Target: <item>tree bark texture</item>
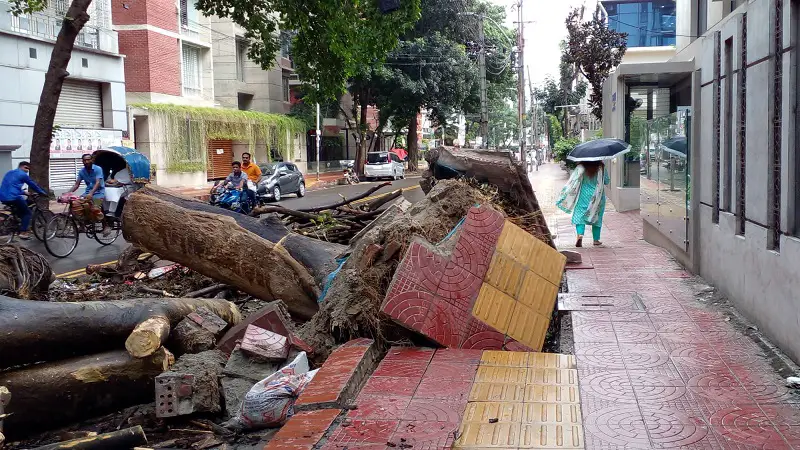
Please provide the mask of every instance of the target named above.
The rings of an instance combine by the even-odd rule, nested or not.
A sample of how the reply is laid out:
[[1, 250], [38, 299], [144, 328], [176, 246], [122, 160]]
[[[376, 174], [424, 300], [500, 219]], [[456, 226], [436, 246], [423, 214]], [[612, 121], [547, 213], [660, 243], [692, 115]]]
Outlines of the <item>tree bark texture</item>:
[[37, 431], [50, 429], [84, 419], [108, 413], [130, 406], [154, 401], [154, 378], [170, 368], [175, 358], [163, 347], [157, 353], [146, 358], [133, 358], [124, 350], [95, 354], [56, 362], [40, 364], [12, 371], [0, 373], [0, 384], [7, 386], [13, 397], [6, 412], [11, 414], [5, 419], [5, 432], [7, 437], [15, 439]]
[[367, 120], [367, 114], [369, 105], [368, 100], [368, 96], [366, 92], [361, 92], [358, 99], [359, 101], [359, 122], [357, 125], [360, 138], [357, 147], [354, 171], [360, 176], [363, 176], [364, 172], [364, 165], [366, 160], [367, 138], [369, 127]]
[[188, 314], [203, 306], [233, 325], [242, 319], [235, 305], [223, 299], [139, 299], [107, 301], [73, 302], [36, 302], [0, 297], [0, 370], [20, 365], [44, 361], [53, 361], [79, 355], [89, 354], [123, 347], [130, 334], [139, 324], [152, 317], [161, 316], [168, 318], [173, 327]]
[[317, 301], [321, 287], [328, 275], [337, 268], [336, 258], [345, 251], [346, 247], [291, 233], [280, 221], [273, 218], [258, 219], [147, 187], [128, 197], [123, 218], [123, 231], [125, 239], [152, 253], [186, 266], [209, 277], [234, 287], [263, 300], [283, 299], [293, 314], [302, 318], [310, 318], [318, 309]]
[[480, 183], [487, 183], [496, 187], [520, 213], [519, 215], [528, 214], [528, 220], [533, 221], [533, 234], [549, 245], [555, 248], [553, 240], [524, 167], [513, 160], [510, 153], [481, 150], [466, 150], [449, 147], [439, 147], [427, 153], [426, 158], [429, 164], [429, 168], [420, 184], [428, 190], [437, 180], [461, 177], [476, 180]]
[[418, 128], [417, 115], [413, 115], [409, 120], [407, 139], [409, 172], [414, 172], [418, 170], [419, 149], [418, 136]]
[[134, 448], [147, 443], [146, 436], [141, 426], [137, 426], [94, 436], [90, 436], [47, 445], [39, 447], [33, 450], [125, 450]]
[[49, 175], [50, 147], [56, 110], [64, 80], [69, 74], [66, 70], [70, 61], [75, 41], [84, 26], [90, 18], [87, 11], [92, 0], [72, 0], [64, 19], [55, 43], [46, 75], [35, 120], [30, 154], [31, 170], [31, 177], [45, 190], [49, 190]]

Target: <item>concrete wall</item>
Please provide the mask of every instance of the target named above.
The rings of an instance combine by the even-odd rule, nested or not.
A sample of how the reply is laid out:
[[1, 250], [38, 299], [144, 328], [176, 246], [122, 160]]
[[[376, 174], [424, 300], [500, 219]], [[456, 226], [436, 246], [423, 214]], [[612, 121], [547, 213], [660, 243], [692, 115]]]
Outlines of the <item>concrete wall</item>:
[[[30, 38], [11, 33], [6, 33], [0, 26], [0, 109], [0, 145], [19, 145], [22, 146], [11, 155], [17, 161], [29, 158], [33, 127], [45, 76], [54, 44], [46, 40]], [[80, 50], [76, 46], [67, 69], [71, 79], [99, 82], [103, 88], [104, 116], [105, 128], [127, 131], [127, 121], [125, 107], [125, 83], [123, 59], [118, 55], [101, 52]], [[36, 49], [36, 58], [30, 58], [30, 49]], [[82, 60], [87, 59], [87, 67], [83, 67]]]
[[[783, 75], [782, 144], [780, 251], [770, 250], [769, 231], [772, 180], [769, 174], [773, 141], [770, 127], [774, 96], [772, 80], [775, 72], [772, 44], [774, 29], [774, 0], [756, 0], [739, 9], [714, 28], [722, 33], [722, 42], [733, 37], [734, 48], [741, 46], [741, 12], [747, 12], [747, 63], [745, 201], [745, 233], [738, 235], [736, 202], [740, 176], [733, 176], [730, 183], [735, 197], [730, 211], [720, 211], [718, 224], [712, 221], [714, 198], [714, 130], [709, 126], [700, 128], [700, 137], [691, 151], [698, 156], [693, 171], [699, 179], [693, 181], [693, 196], [697, 196], [699, 207], [693, 211], [692, 220], [697, 222], [697, 254], [694, 261], [701, 275], [718, 287], [745, 315], [796, 361], [800, 361], [800, 342], [796, 339], [800, 318], [800, 304], [795, 300], [800, 289], [800, 244], [795, 217], [798, 152], [796, 145], [796, 52], [792, 37], [798, 23], [791, 20], [793, 2], [784, 2]], [[694, 51], [702, 55], [697, 67], [701, 70], [700, 115], [695, 118], [705, 124], [713, 123], [713, 116], [715, 48], [712, 37], [705, 37]], [[722, 159], [722, 167], [731, 162], [736, 170], [738, 152], [734, 146], [733, 162]], [[729, 133], [723, 126], [721, 140], [722, 144], [732, 134], [738, 139], [738, 133]], [[734, 100], [738, 98], [738, 72], [733, 87]], [[738, 58], [734, 62], [736, 69], [740, 66]], [[734, 132], [738, 123], [734, 118]]]

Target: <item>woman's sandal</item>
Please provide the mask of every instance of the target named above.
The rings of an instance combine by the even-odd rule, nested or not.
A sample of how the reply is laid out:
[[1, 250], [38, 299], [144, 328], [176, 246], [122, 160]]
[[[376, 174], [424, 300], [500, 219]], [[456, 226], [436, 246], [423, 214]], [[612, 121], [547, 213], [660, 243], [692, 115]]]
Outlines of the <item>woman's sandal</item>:
[[582, 237], [578, 237], [575, 246], [578, 247], [582, 247], [582, 242], [583, 238]]
[[600, 241], [594, 241], [593, 244], [595, 246], [601, 246], [604, 244]]

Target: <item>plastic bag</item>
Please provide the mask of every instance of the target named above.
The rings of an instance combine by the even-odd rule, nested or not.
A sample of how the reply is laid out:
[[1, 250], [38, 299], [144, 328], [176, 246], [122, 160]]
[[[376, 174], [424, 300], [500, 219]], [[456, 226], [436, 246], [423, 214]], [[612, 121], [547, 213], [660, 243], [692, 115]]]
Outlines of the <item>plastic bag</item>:
[[316, 370], [309, 372], [309, 365], [306, 353], [302, 351], [291, 363], [257, 383], [248, 391], [236, 415], [223, 425], [227, 428], [238, 430], [281, 426], [294, 414], [293, 406], [296, 399], [318, 371]]

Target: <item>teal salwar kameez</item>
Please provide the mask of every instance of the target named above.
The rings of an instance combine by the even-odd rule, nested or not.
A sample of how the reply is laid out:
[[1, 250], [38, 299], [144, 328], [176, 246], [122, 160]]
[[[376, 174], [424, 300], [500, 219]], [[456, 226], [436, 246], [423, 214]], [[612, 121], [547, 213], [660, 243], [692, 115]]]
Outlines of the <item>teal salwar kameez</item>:
[[[600, 240], [601, 230], [606, 201], [604, 186], [610, 184], [610, 179], [603, 166], [596, 176], [589, 176], [585, 174], [585, 168], [580, 164], [573, 172], [568, 183], [564, 187], [557, 202], [557, 206], [564, 211], [572, 214], [572, 222], [575, 226], [578, 236], [584, 236], [586, 229], [586, 225], [591, 225], [593, 238], [596, 242]], [[603, 186], [597, 186], [602, 179]]]

